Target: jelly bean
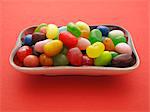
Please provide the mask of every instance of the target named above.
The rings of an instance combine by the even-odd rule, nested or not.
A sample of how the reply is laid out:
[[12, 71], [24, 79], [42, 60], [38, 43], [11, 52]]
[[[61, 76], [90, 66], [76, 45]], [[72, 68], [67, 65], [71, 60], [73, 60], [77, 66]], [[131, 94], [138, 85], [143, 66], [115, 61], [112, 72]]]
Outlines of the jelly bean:
[[89, 40], [91, 43], [92, 44], [96, 42], [101, 42], [102, 40], [102, 35], [101, 31], [97, 29], [93, 29], [90, 33], [89, 38]]
[[111, 61], [112, 60], [112, 56], [110, 52], [108, 51], [104, 51], [101, 55], [94, 60], [94, 65], [99, 66], [104, 66], [108, 65]]
[[116, 45], [115, 50], [119, 53], [125, 54], [123, 53], [131, 55], [132, 54], [132, 50], [130, 46], [126, 43], [120, 43]]
[[37, 56], [33, 55], [29, 55], [25, 57], [23, 61], [24, 66], [31, 67], [35, 67], [39, 66], [39, 60]]
[[18, 60], [21, 62], [23, 62], [24, 58], [29, 55], [32, 54], [32, 48], [31, 48], [28, 46], [22, 46], [22, 47], [18, 49], [17, 54]]
[[66, 56], [67, 55], [61, 54], [59, 54], [53, 57], [55, 67], [56, 66], [64, 66], [69, 64], [69, 62]]
[[103, 40], [103, 44], [105, 45], [105, 50], [112, 51], [116, 50], [115, 49], [115, 47], [113, 41], [112, 42], [111, 38], [106, 38]]
[[28, 46], [32, 45], [32, 36], [33, 35], [29, 34], [25, 36], [23, 40], [24, 45], [30, 45]]
[[18, 55], [15, 55], [13, 60], [14, 62], [17, 66], [21, 66], [22, 67], [23, 66], [23, 62], [20, 62], [17, 56]]
[[46, 28], [48, 27], [44, 26], [46, 27], [42, 27], [40, 30], [40, 32], [45, 34], [46, 36]]
[[119, 43], [124, 42], [122, 43], [126, 43], [126, 38], [123, 36], [118, 36], [114, 38], [112, 38], [113, 43], [116, 45]]
[[86, 48], [90, 45], [92, 44], [89, 42], [90, 41], [85, 38], [80, 37], [78, 40], [77, 47], [81, 50], [86, 50]]
[[67, 26], [63, 26], [59, 28], [59, 33], [65, 31], [67, 31]]
[[62, 50], [63, 46], [63, 45], [62, 41], [58, 40], [53, 40], [49, 42], [44, 45], [44, 53], [48, 56], [55, 56], [56, 55]]
[[80, 29], [81, 33], [81, 35], [79, 36], [86, 38], [88, 38], [90, 33], [90, 28], [87, 23], [80, 21], [78, 21], [78, 23], [77, 21], [75, 25]]
[[118, 36], [124, 36], [124, 32], [120, 30], [113, 30], [109, 32], [108, 37], [113, 38], [117, 37]]
[[67, 27], [67, 31], [71, 32], [74, 36], [79, 37], [81, 34], [81, 32], [79, 28], [72, 22], [71, 22], [69, 23], [68, 23]]
[[36, 32], [32, 34], [32, 43], [34, 44], [39, 41], [45, 40], [46, 38], [46, 37], [44, 33]]
[[69, 49], [69, 50], [67, 54], [67, 57], [71, 65], [79, 66], [82, 65], [82, 55], [83, 57], [82, 53], [78, 47], [76, 47]]
[[131, 55], [127, 54], [121, 54], [117, 56], [112, 59], [112, 66], [115, 67], [129, 67], [135, 64], [134, 62], [133, 64], [134, 60], [133, 57]]
[[99, 57], [102, 53], [103, 51], [104, 53], [105, 48], [104, 44], [100, 42], [97, 42], [89, 46], [88, 47], [86, 50], [86, 52], [88, 56], [88, 57], [93, 58]]
[[59, 40], [61, 40], [65, 46], [67, 46], [69, 48], [77, 47], [76, 46], [78, 42], [78, 39], [73, 35], [69, 32], [65, 31], [63, 33], [62, 31], [59, 35]]
[[112, 56], [112, 58], [113, 58], [119, 55], [117, 52], [112, 51], [110, 52]]
[[61, 52], [61, 54], [65, 54], [66, 55], [68, 51], [67, 47], [63, 46], [63, 48]]
[[82, 65], [91, 66], [94, 64], [94, 60], [93, 59], [88, 57], [87, 55], [83, 55], [82, 60]]
[[101, 30], [102, 36], [108, 37], [108, 32], [109, 34], [110, 30], [107, 26], [101, 26], [103, 25], [97, 27], [98, 30], [99, 28], [100, 32]]
[[35, 32], [40, 32], [40, 30], [42, 27], [46, 27], [48, 25], [44, 23], [40, 24], [34, 31]]
[[46, 29], [46, 37], [50, 39], [53, 39], [58, 37], [59, 31], [57, 26], [53, 24], [49, 24]]
[[45, 44], [51, 41], [51, 39], [45, 39], [47, 40], [40, 41], [35, 44], [34, 49], [36, 52], [43, 53], [44, 52], [43, 47]]
[[41, 54], [39, 58], [40, 64], [43, 66], [49, 66], [53, 65], [53, 59], [44, 54]]

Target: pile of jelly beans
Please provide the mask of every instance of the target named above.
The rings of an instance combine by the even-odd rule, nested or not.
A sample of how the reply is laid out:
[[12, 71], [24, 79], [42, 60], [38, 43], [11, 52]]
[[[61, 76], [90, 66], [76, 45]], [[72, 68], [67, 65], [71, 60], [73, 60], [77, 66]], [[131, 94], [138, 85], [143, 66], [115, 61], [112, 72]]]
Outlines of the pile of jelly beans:
[[51, 66], [51, 67], [56, 66], [97, 66], [120, 67], [127, 67], [132, 66], [135, 62], [134, 53], [133, 55], [131, 47], [127, 44], [127, 38], [124, 33], [124, 32], [118, 29], [110, 29], [109, 27], [105, 26], [98, 26], [94, 28], [90, 28], [88, 24], [84, 22], [80, 21], [79, 21], [75, 23], [71, 22], [69, 23], [65, 26], [59, 27], [54, 24], [47, 24], [43, 23], [37, 26], [34, 31], [33, 33], [27, 34], [21, 39], [22, 41], [22, 46], [18, 49], [14, 58], [14, 62], [18, 65], [21, 66], [30, 67]]

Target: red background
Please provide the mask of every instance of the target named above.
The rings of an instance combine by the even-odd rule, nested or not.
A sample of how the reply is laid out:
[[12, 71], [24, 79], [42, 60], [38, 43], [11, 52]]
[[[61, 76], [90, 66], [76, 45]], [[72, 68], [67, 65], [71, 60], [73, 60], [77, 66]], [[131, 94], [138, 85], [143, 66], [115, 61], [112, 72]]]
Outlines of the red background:
[[[9, 112], [36, 111], [40, 112], [51, 111], [84, 111], [121, 112], [127, 112], [131, 111], [140, 112], [148, 112], [148, 78], [149, 58], [148, 53], [149, 49], [148, 42], [148, 13], [150, 13], [148, 10], [148, 0], [89, 0], [85, 1], [75, 0], [27, 0], [0, 0], [0, 29], [2, 33], [0, 33], [0, 80], [0, 89], [1, 97], [0, 102], [1, 112]], [[100, 24], [116, 24], [124, 27], [130, 31], [133, 37], [134, 42], [137, 50], [140, 57], [141, 61], [140, 67], [134, 72], [126, 75], [112, 76], [95, 77], [81, 76], [59, 76], [55, 77], [41, 76], [33, 76], [26, 74], [21, 73], [15, 70], [10, 66], [9, 61], [9, 57], [10, 53], [14, 46], [18, 35], [21, 30], [31, 25], [38, 24], [43, 22], [50, 23], [54, 23], [58, 25], [64, 25], [71, 21], [75, 22], [81, 19], [91, 25]]]

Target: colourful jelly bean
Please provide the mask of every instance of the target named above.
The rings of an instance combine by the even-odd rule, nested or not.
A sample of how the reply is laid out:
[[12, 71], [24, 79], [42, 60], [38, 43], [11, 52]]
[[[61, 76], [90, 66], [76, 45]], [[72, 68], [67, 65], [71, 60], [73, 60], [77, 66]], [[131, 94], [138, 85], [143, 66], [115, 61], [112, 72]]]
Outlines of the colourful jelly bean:
[[90, 28], [88, 24], [84, 22], [80, 21], [78, 21], [78, 23], [77, 21], [75, 25], [80, 29], [81, 33], [81, 35], [79, 36], [86, 38], [88, 38], [90, 33]]
[[115, 49], [115, 47], [113, 41], [112, 42], [111, 38], [106, 38], [103, 40], [103, 44], [105, 45], [105, 50], [112, 51], [116, 50]]
[[65, 66], [69, 64], [69, 62], [66, 55], [62, 54], [59, 54], [53, 57], [55, 67], [56, 66]]
[[52, 58], [47, 56], [48, 55], [42, 54], [41, 54], [39, 58], [40, 64], [40, 65], [45, 66], [49, 66], [53, 65], [53, 59]]
[[104, 51], [101, 55], [94, 60], [94, 65], [99, 66], [104, 66], [108, 65], [111, 61], [112, 60], [112, 56], [110, 52], [108, 51]]
[[103, 51], [104, 53], [105, 48], [104, 44], [100, 42], [97, 42], [89, 46], [88, 47], [86, 50], [86, 55], [87, 53], [88, 57], [93, 58], [99, 57], [102, 53]]
[[112, 39], [112, 40], [115, 46], [116, 45], [119, 43], [123, 43], [121, 42], [126, 43], [126, 38], [123, 36], [118, 36], [113, 38]]
[[120, 30], [113, 30], [109, 32], [108, 37], [113, 38], [120, 36], [124, 36], [124, 32]]
[[82, 55], [83, 57], [82, 53], [78, 47], [76, 47], [69, 49], [69, 50], [67, 54], [67, 57], [71, 65], [79, 66], [82, 65]]
[[77, 47], [81, 50], [86, 50], [87, 47], [91, 45], [90, 41], [88, 39], [80, 37], [78, 40]]
[[61, 54], [65, 54], [66, 55], [68, 51], [68, 48], [65, 46], [63, 46], [63, 48], [61, 52]]
[[59, 33], [65, 31], [67, 31], [67, 26], [63, 26], [59, 28]]
[[58, 40], [53, 40], [49, 42], [44, 45], [44, 53], [48, 56], [55, 56], [56, 55], [62, 50], [63, 46], [63, 45], [62, 41]]
[[17, 52], [17, 56], [19, 61], [22, 62], [23, 62], [24, 58], [29, 55], [32, 54], [32, 48], [28, 46], [23, 46], [19, 48]]
[[49, 24], [46, 29], [46, 37], [50, 39], [54, 39], [58, 37], [59, 31], [57, 26], [53, 24]]
[[32, 36], [33, 35], [29, 34], [25, 36], [23, 41], [24, 45], [28, 45], [31, 46], [32, 44]]
[[31, 67], [35, 67], [39, 66], [39, 60], [37, 56], [33, 55], [29, 55], [25, 57], [23, 61], [24, 66]]
[[77, 47], [76, 46], [78, 42], [78, 39], [73, 35], [69, 32], [65, 31], [63, 33], [62, 31], [59, 35], [59, 40], [61, 40], [65, 46], [67, 46], [69, 48]]
[[43, 27], [47, 27], [47, 24], [45, 23], [43, 23], [39, 25], [34, 31], [35, 32], [40, 32], [40, 29]]
[[132, 50], [130, 46], [126, 43], [120, 43], [116, 45], [115, 48], [116, 52], [124, 54], [124, 53], [127, 54], [131, 55], [132, 54]]
[[74, 36], [79, 37], [81, 34], [81, 32], [79, 28], [72, 22], [71, 22], [69, 23], [68, 23], [67, 27], [67, 31], [71, 32]]
[[119, 55], [120, 54], [114, 51], [109, 52], [111, 53], [112, 57], [113, 58]]
[[93, 59], [88, 57], [87, 55], [83, 55], [82, 60], [82, 65], [88, 66], [92, 66], [94, 64], [94, 60]]
[[92, 44], [96, 42], [101, 42], [102, 40], [102, 35], [101, 31], [97, 29], [93, 29], [90, 33], [89, 38], [89, 40], [91, 43]]
[[46, 39], [46, 37], [44, 33], [38, 32], [36, 32], [32, 34], [32, 43], [35, 44], [35, 43]]
[[51, 41], [51, 39], [47, 39], [42, 41], [37, 42], [34, 46], [34, 50], [37, 52], [42, 53], [44, 52], [43, 46], [47, 43]]
[[48, 27], [44, 26], [46, 27], [42, 27], [40, 30], [40, 32], [45, 34], [46, 36], [46, 28]]
[[96, 28], [99, 29], [101, 31], [102, 35], [102, 36], [107, 37], [108, 37], [108, 32], [109, 34], [110, 30], [107, 26], [103, 26], [101, 25]]

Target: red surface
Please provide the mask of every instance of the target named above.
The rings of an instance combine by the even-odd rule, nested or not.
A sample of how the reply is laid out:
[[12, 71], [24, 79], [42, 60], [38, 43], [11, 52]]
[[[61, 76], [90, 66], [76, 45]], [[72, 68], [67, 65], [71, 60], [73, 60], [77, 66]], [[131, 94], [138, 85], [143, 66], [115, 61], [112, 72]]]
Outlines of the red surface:
[[[83, 111], [122, 112], [127, 112], [131, 111], [138, 112], [148, 112], [148, 76], [149, 60], [148, 51], [150, 50], [148, 46], [148, 0], [89, 0], [85, 1], [75, 0], [71, 1], [67, 0], [21, 0], [0, 0], [0, 21], [1, 29], [2, 33], [0, 33], [0, 63], [1, 61], [0, 70], [0, 75], [1, 81], [0, 85], [1, 101], [1, 112], [9, 112], [36, 111], [40, 112], [51, 111], [79, 111], [83, 112]], [[78, 20], [82, 20], [90, 24], [90, 25], [107, 23], [108, 24], [116, 24], [124, 27], [130, 31], [133, 37], [134, 42], [138, 51], [141, 61], [140, 67], [134, 72], [123, 76], [101, 77], [75, 76], [60, 76], [56, 77], [36, 76], [32, 76], [27, 74], [23, 74], [15, 70], [10, 66], [9, 61], [9, 55], [11, 51], [15, 44], [18, 35], [20, 31], [26, 27], [34, 24], [38, 24], [42, 22], [50, 23], [54, 23], [58, 25], [64, 25], [71, 21], [76, 21]]]

